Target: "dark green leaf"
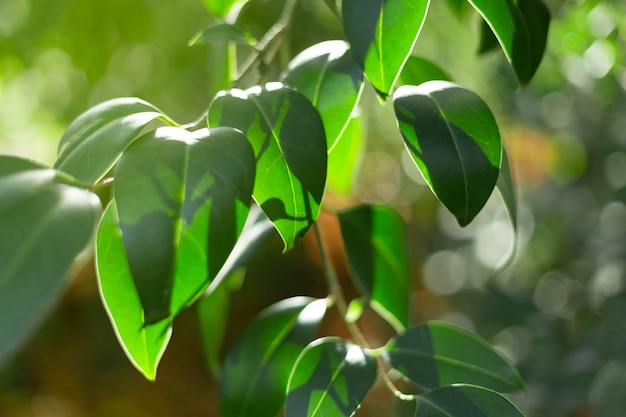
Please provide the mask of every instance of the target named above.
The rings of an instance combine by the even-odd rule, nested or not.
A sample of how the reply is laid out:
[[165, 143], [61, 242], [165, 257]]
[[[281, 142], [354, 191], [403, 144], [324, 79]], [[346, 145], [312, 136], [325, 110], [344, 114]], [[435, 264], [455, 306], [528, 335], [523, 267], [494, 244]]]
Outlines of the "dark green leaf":
[[326, 301], [322, 299], [314, 299], [307, 297], [298, 297], [284, 300], [263, 311], [245, 331], [230, 351], [225, 361], [219, 388], [220, 406], [224, 417], [274, 417], [278, 412], [284, 403], [289, 375], [296, 360], [304, 348], [314, 336], [326, 310]]
[[135, 98], [118, 98], [101, 103], [82, 114], [68, 127], [61, 140], [58, 152], [59, 157], [54, 167], [67, 173], [87, 184], [94, 184], [101, 180], [114, 165], [126, 149], [137, 137], [147, 124], [158, 118], [165, 120], [173, 124], [160, 110], [145, 101]]
[[347, 43], [338, 40], [319, 43], [303, 51], [291, 61], [287, 70], [283, 77], [283, 82], [292, 86], [307, 97], [319, 112], [324, 124], [328, 150], [332, 150], [347, 125], [360, 97], [363, 84], [363, 73], [354, 59]]
[[363, 293], [371, 298], [371, 306], [398, 331], [405, 329], [408, 324], [408, 311], [410, 291], [410, 275], [405, 233], [405, 224], [402, 218], [393, 210], [385, 206], [362, 206], [339, 212], [341, 231], [350, 268], [356, 285]]
[[479, 54], [483, 54], [491, 51], [498, 48], [499, 44], [497, 38], [485, 20], [481, 20], [480, 35], [480, 41], [478, 51]]
[[370, 82], [383, 98], [387, 97], [400, 73], [405, 62], [409, 56], [417, 39], [426, 16], [430, 1], [426, 0], [343, 0], [343, 6], [342, 11], [346, 36], [351, 45], [355, 57]]
[[457, 385], [440, 388], [427, 393], [423, 395], [417, 396], [417, 405], [415, 417], [523, 417], [523, 414], [506, 398], [496, 392], [476, 386], [459, 384]]
[[91, 238], [100, 210], [99, 200], [95, 195], [81, 189], [62, 184], [56, 171], [16, 157], [0, 156], [0, 276], [0, 361], [14, 352], [36, 328], [59, 298], [66, 286], [68, 271], [77, 255], [83, 250]]
[[257, 174], [253, 196], [273, 223], [284, 241], [286, 251], [299, 242], [318, 216], [325, 188], [327, 164], [327, 151], [323, 124], [317, 111], [304, 95], [279, 83], [270, 83], [263, 87], [254, 87], [245, 91], [235, 89], [220, 93], [211, 105], [208, 118], [210, 126], [227, 126], [237, 128], [246, 134], [255, 151], [257, 162]]
[[426, 59], [415, 56], [410, 56], [405, 65], [401, 73], [398, 83], [400, 85], [419, 85], [425, 82], [434, 80], [451, 81], [451, 79], [447, 73], [434, 63]]
[[424, 178], [437, 197], [456, 218], [461, 226], [468, 225], [480, 211], [493, 191], [499, 174], [502, 149], [498, 128], [494, 118], [488, 107], [477, 95], [454, 84], [442, 81], [430, 81], [417, 87], [411, 86], [401, 86], [394, 96], [395, 113], [408, 150]]
[[285, 409], [285, 417], [348, 417], [353, 415], [376, 380], [377, 365], [375, 360], [367, 351], [356, 345], [338, 338], [321, 338], [312, 343], [302, 352], [290, 376]]
[[228, 12], [238, 1], [241, 2], [241, 0], [203, 0], [204, 5], [210, 13], [217, 17], [221, 17], [225, 16]]
[[337, 195], [346, 196], [350, 194], [357, 179], [363, 157], [365, 152], [366, 140], [365, 123], [362, 117], [358, 116], [350, 119], [342, 134], [328, 154], [328, 184]]
[[416, 384], [429, 389], [433, 389], [456, 383], [466, 383], [479, 385], [502, 392], [508, 392], [524, 389], [524, 384], [516, 369], [499, 353], [481, 338], [460, 328], [441, 322], [430, 322], [410, 329], [391, 339], [385, 347], [385, 358], [400, 372]]
[[196, 34], [188, 43], [190, 46], [195, 45], [209, 43], [225, 43], [232, 42], [239, 44], [253, 46], [256, 44], [256, 40], [250, 32], [240, 26], [232, 24], [220, 23], [207, 28], [203, 31]]
[[229, 128], [203, 129], [191, 133], [179, 128], [165, 127], [145, 135], [134, 143], [121, 158], [115, 170], [115, 194], [124, 244], [133, 278], [144, 310], [146, 323], [151, 324], [176, 314], [204, 291], [219, 272], [235, 244], [248, 215], [255, 170], [254, 155], [250, 145], [240, 132]]

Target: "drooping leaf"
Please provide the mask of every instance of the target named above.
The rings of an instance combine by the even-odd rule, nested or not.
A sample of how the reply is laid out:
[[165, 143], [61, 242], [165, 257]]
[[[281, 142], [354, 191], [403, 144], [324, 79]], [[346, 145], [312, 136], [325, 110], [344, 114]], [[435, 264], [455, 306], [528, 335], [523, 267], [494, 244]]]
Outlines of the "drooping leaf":
[[176, 314], [204, 291], [220, 270], [238, 239], [248, 214], [255, 173], [254, 155], [250, 145], [241, 133], [230, 128], [202, 129], [192, 133], [179, 128], [165, 127], [145, 135], [134, 143], [121, 158], [115, 170], [115, 195], [125, 249], [136, 288], [144, 311], [146, 324], [151, 324]]
[[343, 41], [334, 40], [319, 43], [303, 51], [292, 60], [283, 78], [284, 83], [292, 86], [307, 97], [319, 112], [324, 124], [328, 150], [331, 151], [345, 129], [356, 106], [363, 88], [363, 73], [349, 49], [349, 45]]
[[502, 151], [502, 161], [499, 175], [496, 186], [502, 200], [508, 216], [513, 232], [512, 242], [507, 253], [497, 266], [495, 273], [499, 273], [513, 262], [517, 249], [518, 232], [517, 209], [517, 202], [510, 164], [506, 151], [503, 146]]
[[484, 54], [493, 50], [499, 47], [498, 39], [497, 38], [485, 20], [481, 20], [480, 33], [480, 39], [478, 51], [479, 54]]
[[452, 83], [441, 81], [430, 81], [418, 86], [401, 86], [394, 95], [394, 104], [396, 116], [406, 147], [427, 183], [438, 198], [455, 217], [462, 227], [470, 223], [483, 207], [494, 189], [499, 173], [501, 161], [501, 141], [497, 125], [493, 116], [486, 104], [475, 94]]
[[356, 285], [363, 293], [371, 298], [370, 305], [398, 331], [405, 329], [408, 325], [410, 286], [410, 275], [405, 233], [405, 223], [398, 213], [385, 206], [361, 206], [343, 211], [338, 214], [341, 230], [350, 269]]
[[507, 58], [511, 64], [518, 80], [522, 84], [528, 83], [539, 66], [545, 49], [550, 19], [549, 11], [542, 0], [504, 0], [500, 1], [484, 0], [468, 0], [471, 5], [478, 11], [489, 26], [500, 44]]
[[229, 11], [238, 1], [241, 2], [241, 0], [203, 0], [203, 2], [208, 11], [216, 17], [222, 17], [226, 15]]
[[252, 46], [256, 45], [256, 40], [250, 32], [244, 28], [235, 24], [218, 23], [198, 33], [191, 38], [188, 44], [191, 45], [189, 46], [207, 43], [224, 43], [233, 42], [237, 44]]
[[246, 416], [265, 417], [274, 417], [283, 405], [289, 376], [293, 366], [301, 352], [314, 336], [326, 310], [326, 300], [306, 297], [296, 297], [281, 301], [263, 311], [245, 331], [230, 351], [225, 360], [219, 388], [220, 407], [224, 417], [242, 417]]
[[511, 392], [525, 388], [523, 382], [517, 370], [500, 354], [486, 342], [477, 336], [462, 329], [443, 322], [429, 322], [425, 324], [413, 327], [391, 339], [385, 347], [385, 358], [395, 368], [413, 382], [418, 385], [429, 389], [433, 389], [457, 383], [465, 383], [478, 385], [502, 392]]
[[227, 126], [239, 129], [247, 136], [255, 151], [257, 162], [257, 174], [253, 196], [279, 232], [285, 244], [285, 250], [289, 250], [300, 241], [306, 232], [318, 217], [326, 181], [327, 159], [326, 142], [323, 124], [317, 111], [304, 95], [279, 83], [270, 83], [263, 87], [254, 87], [245, 91], [235, 89], [220, 93], [211, 105], [208, 118], [210, 126]]
[[0, 361], [16, 351], [42, 320], [58, 300], [67, 284], [69, 268], [76, 257], [85, 247], [91, 238], [101, 209], [98, 199], [94, 194], [62, 183], [62, 179], [56, 171], [16, 157], [0, 156], [0, 355]]
[[413, 48], [425, 19], [430, 2], [429, 0], [343, 0], [342, 11], [345, 33], [356, 59], [370, 82], [383, 98], [387, 97], [391, 90]]
[[332, 337], [319, 339], [310, 344], [302, 353], [296, 363], [289, 379], [285, 412], [285, 417], [348, 417], [353, 415], [376, 380], [377, 365], [375, 359], [365, 350], [360, 347], [342, 339]]
[[60, 142], [58, 152], [59, 157], [55, 164], [55, 168], [68, 173], [84, 183], [92, 185], [100, 181], [114, 165], [126, 149], [138, 136], [147, 124], [159, 118], [171, 124], [175, 124], [158, 109], [145, 101], [135, 98], [119, 98], [104, 102], [88, 110], [73, 121], [65, 132]]
[[405, 65], [398, 80], [398, 85], [419, 85], [428, 81], [436, 80], [451, 81], [450, 76], [442, 69], [434, 63], [424, 58], [414, 56], [410, 56]]
[[458, 384], [460, 385], [449, 386], [437, 389], [416, 397], [417, 403], [415, 417], [523, 417], [523, 414], [506, 398], [496, 392], [481, 387], [470, 385]]
[[344, 196], [349, 195], [352, 191], [357, 179], [363, 157], [365, 153], [366, 143], [366, 138], [365, 123], [362, 116], [357, 116], [350, 119], [342, 134], [328, 154], [328, 184], [337, 195]]

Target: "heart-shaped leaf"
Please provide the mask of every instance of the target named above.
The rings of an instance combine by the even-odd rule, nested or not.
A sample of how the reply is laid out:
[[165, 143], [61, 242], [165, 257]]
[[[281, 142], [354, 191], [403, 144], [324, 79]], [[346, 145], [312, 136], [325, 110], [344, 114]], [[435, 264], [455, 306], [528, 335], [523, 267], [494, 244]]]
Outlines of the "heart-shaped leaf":
[[364, 349], [347, 341], [337, 338], [323, 338], [315, 341], [306, 347], [298, 359], [290, 375], [285, 410], [285, 417], [348, 417], [353, 415], [374, 383], [376, 378], [377, 367], [376, 360]]
[[502, 392], [511, 392], [525, 388], [523, 382], [516, 369], [500, 354], [486, 342], [477, 336], [462, 329], [443, 322], [430, 322], [410, 329], [391, 339], [385, 347], [385, 358], [401, 373], [416, 384], [429, 389], [433, 389], [456, 383], [465, 383], [478, 385]]
[[410, 275], [405, 233], [405, 223], [398, 213], [385, 206], [362, 206], [343, 211], [338, 214], [347, 257], [355, 284], [363, 293], [371, 298], [370, 305], [399, 332], [408, 326], [410, 287]]
[[19, 158], [0, 156], [0, 257], [0, 361], [14, 352], [34, 330], [60, 297], [67, 283], [68, 270], [76, 257], [85, 247], [91, 238], [101, 209], [98, 198], [92, 193], [62, 183], [62, 178], [56, 171]]
[[326, 312], [326, 300], [306, 297], [296, 297], [284, 300], [264, 310], [245, 331], [230, 351], [225, 360], [219, 389], [220, 407], [224, 417], [242, 417], [246, 416], [267, 417], [274, 417], [283, 405], [289, 376], [293, 366], [301, 352], [314, 336], [320, 323]]
[[327, 150], [323, 124], [317, 111], [304, 95], [279, 83], [270, 83], [263, 87], [254, 87], [245, 91], [235, 89], [220, 93], [211, 105], [208, 118], [210, 126], [226, 126], [239, 129], [247, 136], [255, 151], [257, 162], [257, 173], [253, 196], [279, 232], [285, 244], [285, 252], [297, 244], [317, 218], [325, 188], [327, 164]]
[[392, 88], [413, 48], [425, 19], [430, 2], [429, 0], [342, 0], [342, 10], [345, 33], [356, 59], [370, 82], [383, 98], [387, 97]]
[[523, 417], [523, 414], [507, 399], [498, 393], [478, 386], [460, 384], [458, 385], [450, 386], [437, 389], [416, 397], [417, 399], [417, 405], [415, 417]]
[[501, 161], [502, 146], [498, 128], [492, 113], [482, 99], [475, 94], [452, 83], [441, 81], [430, 81], [418, 86], [402, 86], [394, 94], [394, 104], [396, 117], [408, 151], [431, 189], [448, 210], [454, 215], [461, 226], [467, 226], [483, 207], [490, 196], [497, 182]]

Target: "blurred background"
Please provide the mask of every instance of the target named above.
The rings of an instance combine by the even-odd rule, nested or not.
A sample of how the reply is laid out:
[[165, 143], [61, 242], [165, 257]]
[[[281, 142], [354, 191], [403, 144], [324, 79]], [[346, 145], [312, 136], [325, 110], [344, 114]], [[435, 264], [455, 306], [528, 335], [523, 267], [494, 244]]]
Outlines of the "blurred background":
[[[533, 81], [520, 89], [501, 51], [477, 56], [480, 37], [478, 17], [469, 9], [457, 16], [442, 2], [434, 2], [414, 53], [438, 63], [460, 84], [480, 94], [495, 113], [513, 166], [519, 197], [518, 253], [514, 264], [495, 278], [492, 273], [511, 245], [513, 233], [501, 201], [496, 193], [478, 218], [463, 230], [434, 198], [408, 157], [396, 132], [390, 106], [380, 109], [370, 90], [365, 92], [362, 109], [367, 146], [355, 188], [348, 194], [326, 196], [330, 206], [339, 207], [363, 202], [392, 204], [409, 223], [409, 248], [414, 276], [412, 306], [414, 323], [441, 318], [475, 331], [493, 343], [519, 367], [527, 383], [527, 392], [511, 397], [528, 417], [623, 417], [626, 413], [626, 38], [626, 2], [622, 0], [586, 1], [551, 0], [552, 22], [546, 55]], [[58, 141], [70, 121], [93, 104], [118, 96], [137, 96], [147, 100], [181, 123], [193, 121], [207, 108], [217, 87], [215, 54], [209, 45], [187, 47], [190, 37], [214, 22], [200, 0], [111, 0], [106, 2], [23, 0], [0, 0], [0, 153], [30, 158], [53, 165]], [[0, 365], [0, 417], [217, 416], [216, 386], [205, 366], [195, 308], [188, 309], [177, 319], [173, 339], [160, 367], [157, 382], [149, 383], [126, 360], [100, 303], [91, 262], [77, 266], [65, 298], [19, 354]], [[296, 294], [326, 295], [314, 245], [309, 242], [282, 256], [280, 240], [274, 237], [251, 262], [242, 290], [234, 295], [224, 347], [228, 348], [254, 314], [281, 298]], [[301, 0], [288, 51], [277, 60], [285, 66], [289, 57], [320, 40], [343, 38], [320, 0]], [[241, 19], [259, 36], [271, 25], [280, 12], [281, 0], [253, 0]], [[331, 215], [320, 218], [339, 271], [348, 286], [337, 226]], [[376, 387], [357, 416], [390, 415], [389, 394]], [[361, 320], [373, 345], [385, 343], [390, 331], [371, 314]], [[345, 330], [331, 315], [321, 333], [345, 334]], [[396, 415], [406, 415], [399, 405]]]

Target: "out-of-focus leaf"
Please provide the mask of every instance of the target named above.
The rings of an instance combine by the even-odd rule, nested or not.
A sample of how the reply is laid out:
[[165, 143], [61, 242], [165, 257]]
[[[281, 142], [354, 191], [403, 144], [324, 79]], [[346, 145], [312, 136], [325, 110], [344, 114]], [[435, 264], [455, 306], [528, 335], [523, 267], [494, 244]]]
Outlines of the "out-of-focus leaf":
[[350, 119], [342, 134], [328, 154], [328, 184], [336, 194], [343, 196], [349, 195], [352, 191], [357, 178], [365, 151], [366, 141], [365, 123], [362, 116], [357, 116]]
[[352, 300], [348, 306], [347, 311], [344, 318], [348, 323], [354, 323], [358, 321], [362, 316], [364, 314], [365, 310], [369, 303], [369, 297], [360, 297]]
[[68, 173], [80, 181], [91, 185], [97, 183], [115, 164], [125, 150], [138, 136], [147, 124], [156, 119], [160, 119], [170, 124], [175, 124], [158, 109], [151, 104], [137, 98], [119, 98], [104, 102], [88, 110], [73, 121], [65, 132], [59, 145], [58, 153], [59, 157], [55, 164], [55, 168]]
[[203, 0], [204, 5], [210, 13], [217, 17], [222, 17], [226, 15], [229, 11], [238, 1], [241, 2], [241, 0]]
[[425, 19], [430, 2], [429, 0], [343, 0], [342, 11], [345, 33], [356, 59], [370, 82], [383, 98], [387, 97], [392, 88], [413, 48]]
[[466, 0], [447, 0], [448, 6], [457, 16], [461, 16], [462, 15], [465, 8], [464, 6], [466, 5]]
[[523, 382], [517, 370], [500, 354], [486, 342], [477, 336], [462, 329], [442, 322], [431, 322], [413, 327], [391, 339], [385, 347], [385, 358], [400, 372], [416, 384], [429, 389], [433, 389], [456, 383], [465, 383], [478, 385], [502, 392], [511, 392], [525, 388]]
[[425, 82], [434, 80], [451, 81], [451, 79], [445, 71], [435, 64], [427, 59], [415, 56], [410, 56], [405, 65], [398, 81], [398, 85], [419, 85]]
[[224, 365], [219, 390], [220, 405], [223, 417], [240, 417], [247, 416], [272, 417], [276, 415], [284, 403], [289, 375], [296, 360], [304, 348], [314, 336], [326, 310], [326, 300], [306, 297], [296, 297], [281, 301], [263, 311], [245, 331], [227, 355]]
[[257, 162], [257, 174], [253, 196], [279, 232], [285, 244], [285, 251], [290, 249], [301, 240], [306, 232], [318, 217], [326, 182], [327, 160], [327, 150], [323, 123], [317, 111], [304, 95], [279, 83], [270, 83], [262, 87], [258, 86], [244, 91], [235, 89], [220, 93], [211, 105], [208, 118], [210, 126], [226, 126], [239, 129], [247, 136], [255, 151]]
[[408, 326], [408, 311], [410, 291], [410, 275], [405, 233], [405, 224], [402, 218], [393, 210], [385, 206], [361, 206], [343, 211], [338, 214], [347, 257], [355, 284], [363, 293], [371, 298], [371, 306], [399, 332]]
[[357, 410], [376, 379], [377, 365], [375, 360], [368, 351], [347, 341], [337, 338], [323, 338], [315, 341], [306, 347], [298, 359], [290, 376], [285, 409], [285, 417], [348, 417], [353, 415]]
[[506, 151], [502, 147], [502, 160], [501, 167], [496, 187], [504, 204], [513, 232], [512, 241], [509, 250], [496, 268], [495, 274], [497, 274], [510, 265], [513, 261], [517, 250], [518, 232], [517, 209], [517, 202], [510, 163]]
[[430, 81], [418, 86], [402, 86], [394, 94], [394, 104], [396, 117], [408, 151], [431, 189], [448, 210], [454, 215], [461, 226], [469, 224], [485, 205], [497, 182], [501, 161], [502, 146], [498, 128], [492, 113], [482, 99], [475, 94], [454, 84], [443, 81]]
[[449, 386], [437, 389], [416, 397], [417, 399], [417, 405], [415, 417], [523, 417], [523, 414], [507, 399], [498, 393], [478, 386], [459, 384], [460, 385]]
[[190, 39], [189, 46], [207, 43], [225, 43], [232, 42], [239, 44], [253, 46], [256, 44], [256, 40], [252, 34], [247, 30], [235, 24], [220, 23], [209, 27], [203, 31], [199, 32]]
[[76, 257], [86, 246], [92, 235], [101, 209], [98, 198], [92, 193], [61, 183], [63, 180], [56, 171], [19, 158], [0, 155], [0, 361], [17, 350], [58, 300], [66, 286], [68, 270]]
[[363, 72], [354, 59], [347, 43], [343, 41], [336, 40], [319, 43], [303, 51], [292, 60], [283, 78], [284, 83], [292, 86], [307, 97], [319, 112], [324, 124], [328, 150], [331, 151], [345, 129], [356, 106], [362, 91], [363, 83]]

